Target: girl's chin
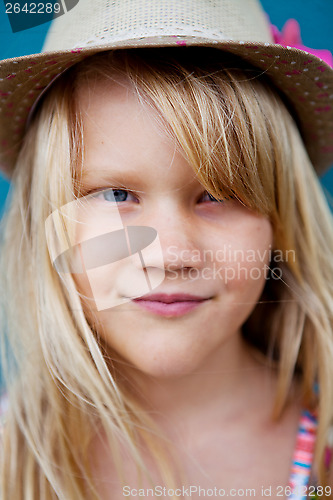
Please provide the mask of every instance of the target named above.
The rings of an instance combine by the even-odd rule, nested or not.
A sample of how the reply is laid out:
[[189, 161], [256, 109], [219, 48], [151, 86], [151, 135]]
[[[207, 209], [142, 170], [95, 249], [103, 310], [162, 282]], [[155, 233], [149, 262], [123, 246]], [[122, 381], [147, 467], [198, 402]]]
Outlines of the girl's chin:
[[195, 372], [202, 361], [197, 359], [187, 357], [186, 360], [178, 355], [173, 356], [171, 355], [167, 357], [165, 355], [161, 356], [152, 353], [150, 359], [129, 360], [135, 372], [143, 376], [147, 376], [159, 379], [173, 379], [188, 375]]
[[146, 367], [137, 366], [136, 369], [140, 372], [142, 376], [149, 376], [147, 377], [163, 380], [171, 380], [180, 378], [189, 375], [195, 371], [195, 368], [192, 369], [189, 367], [186, 369], [176, 366], [172, 367], [172, 366], [165, 367], [161, 366], [155, 367], [150, 367], [144, 366]]

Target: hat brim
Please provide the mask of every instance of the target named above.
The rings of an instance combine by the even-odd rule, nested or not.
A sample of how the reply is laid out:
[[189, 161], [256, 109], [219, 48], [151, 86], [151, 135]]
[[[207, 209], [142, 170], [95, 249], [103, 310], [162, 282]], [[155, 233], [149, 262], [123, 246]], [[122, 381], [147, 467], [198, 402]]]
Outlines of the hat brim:
[[201, 38], [167, 35], [162, 37], [124, 40], [107, 44], [90, 46], [67, 50], [41, 53], [0, 61], [0, 107], [1, 111], [0, 136], [0, 168], [7, 177], [11, 176], [24, 135], [29, 114], [43, 92], [58, 75], [87, 57], [99, 52], [117, 49], [183, 46], [203, 46], [222, 50], [236, 55], [264, 72], [286, 97], [295, 116], [310, 158], [318, 174], [321, 173], [333, 163], [333, 70], [324, 62], [315, 56], [299, 49], [268, 43], [242, 42], [229, 41], [217, 42]]

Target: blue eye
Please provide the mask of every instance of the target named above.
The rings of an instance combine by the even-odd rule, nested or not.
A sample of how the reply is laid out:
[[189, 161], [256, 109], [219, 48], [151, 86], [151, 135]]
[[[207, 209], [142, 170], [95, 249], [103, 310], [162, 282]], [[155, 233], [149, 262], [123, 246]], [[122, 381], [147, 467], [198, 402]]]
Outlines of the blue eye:
[[110, 189], [104, 190], [97, 192], [95, 196], [98, 197], [102, 197], [102, 201], [112, 202], [116, 202], [118, 203], [128, 201], [137, 201], [135, 197], [129, 192], [125, 190], [121, 189], [119, 189], [113, 188], [115, 189]]

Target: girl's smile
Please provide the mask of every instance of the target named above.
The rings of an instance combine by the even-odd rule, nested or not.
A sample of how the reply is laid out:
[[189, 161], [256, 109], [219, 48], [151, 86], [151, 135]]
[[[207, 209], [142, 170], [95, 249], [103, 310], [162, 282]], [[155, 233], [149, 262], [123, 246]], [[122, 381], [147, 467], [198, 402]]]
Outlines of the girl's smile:
[[[235, 199], [215, 200], [205, 189], [174, 140], [163, 130], [153, 109], [140, 103], [127, 82], [119, 78], [114, 81], [95, 82], [93, 86], [82, 86], [79, 92], [79, 108], [83, 117], [85, 152], [82, 181], [83, 193], [90, 196], [94, 215], [85, 214], [85, 223], [79, 227], [79, 241], [89, 240], [90, 236], [107, 232], [101, 221], [116, 221], [113, 227], [118, 230], [122, 227], [147, 226], [156, 229], [158, 237], [155, 243], [132, 256], [75, 276], [79, 291], [86, 297], [87, 315], [112, 350], [145, 373], [166, 376], [190, 372], [217, 356], [222, 356], [222, 349], [229, 343], [228, 353], [239, 351], [241, 344], [240, 328], [259, 300], [267, 275], [268, 258], [264, 263], [260, 257], [272, 245], [272, 229], [269, 220], [254, 213]], [[102, 310], [93, 306], [95, 293], [104, 298], [112, 297], [113, 306]], [[223, 263], [216, 257], [223, 247], [231, 249], [235, 258]], [[249, 260], [244, 257], [250, 249], [258, 258]], [[147, 289], [146, 282], [155, 285]], [[205, 259], [209, 249], [211, 258]], [[96, 213], [104, 214], [100, 219]]]
[[205, 303], [211, 299], [187, 294], [151, 294], [153, 295], [148, 295], [132, 300], [139, 306], [146, 310], [162, 316], [180, 316], [195, 309], [200, 305]]

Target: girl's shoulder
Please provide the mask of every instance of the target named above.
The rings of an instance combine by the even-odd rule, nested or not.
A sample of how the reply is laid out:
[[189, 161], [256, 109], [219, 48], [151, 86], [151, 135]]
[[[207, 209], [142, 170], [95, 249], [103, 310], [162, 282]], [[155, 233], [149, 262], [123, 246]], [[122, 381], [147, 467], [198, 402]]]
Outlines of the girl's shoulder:
[[327, 474], [327, 483], [330, 488], [331, 488], [331, 492], [329, 493], [333, 494], [333, 424], [332, 424], [329, 430], [328, 435], [327, 442], [325, 450], [325, 466]]

